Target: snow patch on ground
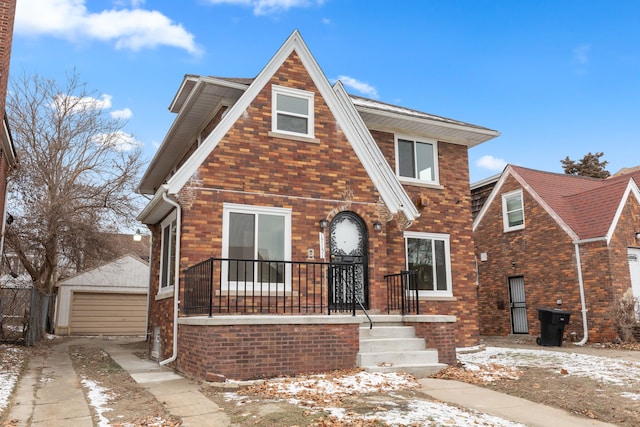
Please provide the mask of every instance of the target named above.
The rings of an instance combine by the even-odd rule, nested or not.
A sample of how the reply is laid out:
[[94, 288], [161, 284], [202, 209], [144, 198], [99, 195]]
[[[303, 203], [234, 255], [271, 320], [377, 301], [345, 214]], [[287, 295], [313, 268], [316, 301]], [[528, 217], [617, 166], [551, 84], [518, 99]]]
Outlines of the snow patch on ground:
[[12, 393], [17, 383], [22, 366], [24, 362], [24, 353], [21, 348], [4, 345], [0, 345], [0, 413], [8, 406], [8, 403]]
[[513, 367], [534, 367], [545, 368], [555, 371], [561, 371], [566, 374], [586, 377], [601, 382], [625, 386], [640, 387], [640, 363], [630, 361], [583, 354], [542, 350], [519, 349], [509, 348], [488, 347], [483, 351], [472, 353], [458, 354], [458, 360], [466, 365], [468, 369], [477, 369], [492, 364]]
[[84, 377], [81, 382], [83, 386], [87, 389], [87, 394], [90, 404], [94, 409], [98, 417], [98, 427], [108, 427], [111, 425], [108, 419], [102, 413], [113, 410], [105, 406], [114, 398], [112, 392], [108, 389], [101, 386], [97, 383]]
[[[395, 391], [418, 387], [416, 380], [410, 375], [399, 373], [372, 373], [361, 371], [347, 371], [328, 374], [312, 375], [295, 378], [284, 378], [268, 380], [250, 390], [264, 396], [285, 400], [292, 404], [310, 407], [317, 410], [321, 410], [346, 423], [355, 423], [359, 420], [380, 420], [390, 426], [472, 425], [477, 426], [518, 427], [523, 425], [471, 410], [464, 410], [439, 402], [412, 399], [406, 400], [404, 405], [380, 405], [380, 410], [370, 415], [354, 415], [341, 407], [341, 399], [345, 397], [370, 393], [378, 393], [391, 394]], [[243, 390], [238, 392], [225, 394], [228, 400], [237, 401], [240, 406], [250, 400], [242, 394], [248, 391]], [[394, 395], [397, 399], [403, 397]]]
[[[487, 373], [483, 377], [487, 382], [500, 377], [497, 373], [494, 378], [492, 373], [498, 366], [502, 369], [517, 371], [517, 367], [535, 367], [542, 368], [565, 375], [571, 375], [588, 378], [603, 383], [613, 384], [633, 390], [640, 389], [640, 363], [626, 360], [568, 352], [542, 350], [493, 347], [486, 347], [485, 350], [472, 353], [461, 353], [457, 355], [459, 362], [463, 363], [466, 369]], [[640, 395], [633, 393], [626, 393], [622, 396], [636, 400], [640, 400]]]

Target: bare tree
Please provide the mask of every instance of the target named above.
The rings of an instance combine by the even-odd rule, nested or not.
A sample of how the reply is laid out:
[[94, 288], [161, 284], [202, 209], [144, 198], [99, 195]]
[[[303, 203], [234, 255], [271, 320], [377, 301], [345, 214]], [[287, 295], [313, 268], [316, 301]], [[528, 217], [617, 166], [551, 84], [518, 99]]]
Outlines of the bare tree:
[[605, 154], [602, 152], [598, 152], [594, 154], [590, 152], [578, 161], [573, 161], [568, 156], [564, 159], [560, 161], [562, 163], [565, 174], [598, 178], [607, 178], [610, 176], [610, 172], [605, 168], [609, 161], [600, 161], [600, 158]]
[[64, 277], [67, 266], [72, 271], [80, 270], [98, 259], [104, 259], [116, 249], [107, 234], [131, 225], [138, 207], [133, 189], [141, 164], [141, 150], [129, 135], [123, 132], [124, 121], [110, 116], [103, 109], [111, 100], [104, 95], [100, 98], [88, 91], [86, 83], [80, 81], [77, 72], [73, 69], [62, 83], [35, 75], [25, 75], [13, 82], [7, 98], [7, 111], [18, 157], [18, 165], [11, 177], [8, 210], [15, 219], [6, 229], [6, 241], [8, 248], [14, 252], [36, 286], [48, 295], [52, 294], [56, 281]]

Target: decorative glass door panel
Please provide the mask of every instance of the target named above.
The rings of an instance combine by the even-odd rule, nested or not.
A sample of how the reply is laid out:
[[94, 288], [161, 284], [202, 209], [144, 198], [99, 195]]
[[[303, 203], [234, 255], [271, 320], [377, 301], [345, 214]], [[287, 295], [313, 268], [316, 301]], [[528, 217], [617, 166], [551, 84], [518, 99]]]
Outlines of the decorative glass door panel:
[[350, 309], [356, 302], [356, 308], [361, 308], [360, 303], [364, 308], [368, 308], [368, 237], [366, 227], [362, 219], [353, 212], [341, 212], [331, 221], [330, 234], [330, 244], [331, 260], [334, 264], [331, 269], [331, 276], [332, 292], [330, 298], [330, 304], [335, 309]]

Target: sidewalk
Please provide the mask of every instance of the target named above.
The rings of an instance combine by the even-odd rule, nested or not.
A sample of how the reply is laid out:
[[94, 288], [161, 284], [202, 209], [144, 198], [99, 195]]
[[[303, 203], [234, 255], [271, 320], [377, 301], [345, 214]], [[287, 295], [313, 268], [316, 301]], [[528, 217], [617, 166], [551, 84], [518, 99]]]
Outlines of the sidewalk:
[[98, 338], [77, 338], [53, 345], [51, 351], [46, 355], [33, 358], [17, 386], [7, 420], [17, 420], [12, 426], [27, 427], [31, 426], [46, 427], [93, 427], [94, 423], [78, 377], [72, 366], [68, 350], [70, 345], [75, 344], [82, 340], [90, 340], [92, 344], [100, 346], [124, 369], [128, 371], [135, 381], [155, 396], [157, 400], [163, 403], [171, 414], [182, 418], [184, 426], [207, 426], [226, 427], [230, 425], [229, 417], [213, 402], [198, 391], [198, 385], [151, 360], [140, 359], [122, 346], [126, 339], [107, 340]]
[[560, 426], [564, 427], [605, 426], [613, 426], [615, 425], [580, 417], [574, 416], [563, 410], [539, 404], [520, 398], [504, 394], [470, 384], [457, 381], [427, 378], [418, 380], [421, 390], [435, 399], [454, 404], [520, 423], [530, 427], [539, 427]]

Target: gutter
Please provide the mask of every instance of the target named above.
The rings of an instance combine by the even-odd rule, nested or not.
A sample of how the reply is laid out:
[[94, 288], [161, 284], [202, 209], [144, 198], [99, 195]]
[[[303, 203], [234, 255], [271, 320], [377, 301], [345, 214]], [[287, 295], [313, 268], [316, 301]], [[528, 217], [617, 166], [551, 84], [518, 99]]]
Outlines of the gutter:
[[583, 339], [579, 342], [574, 344], [578, 346], [583, 346], [588, 340], [587, 312], [585, 299], [584, 288], [584, 284], [582, 274], [582, 268], [579, 248], [579, 244], [575, 243], [576, 262], [577, 266], [579, 286], [581, 303], [582, 319], [583, 327]]
[[178, 315], [179, 299], [180, 253], [181, 229], [181, 208], [179, 204], [173, 200], [167, 197], [167, 191], [162, 193], [163, 199], [168, 203], [176, 208], [176, 244], [174, 280], [174, 311], [173, 319], [174, 323], [173, 330], [173, 346], [172, 356], [169, 358], [158, 362], [162, 366], [173, 362], [177, 359], [178, 351]]

